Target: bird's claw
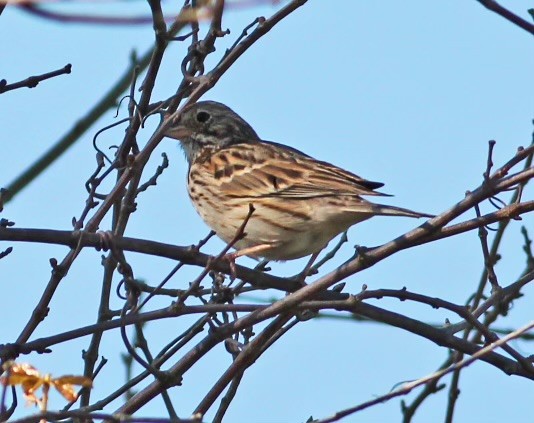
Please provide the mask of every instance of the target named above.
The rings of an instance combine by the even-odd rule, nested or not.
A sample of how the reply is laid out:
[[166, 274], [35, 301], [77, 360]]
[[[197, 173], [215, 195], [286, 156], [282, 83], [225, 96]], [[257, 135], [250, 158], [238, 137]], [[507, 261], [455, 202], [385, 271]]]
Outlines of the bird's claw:
[[235, 261], [237, 257], [236, 253], [229, 253], [225, 255], [224, 254], [223, 259], [228, 261], [230, 268], [230, 281], [233, 282], [237, 277], [237, 272], [236, 265]]

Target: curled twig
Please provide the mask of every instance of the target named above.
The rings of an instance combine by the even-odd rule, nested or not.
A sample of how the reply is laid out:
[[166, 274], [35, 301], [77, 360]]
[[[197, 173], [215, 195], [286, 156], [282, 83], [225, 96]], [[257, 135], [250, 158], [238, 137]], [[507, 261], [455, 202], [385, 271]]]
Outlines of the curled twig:
[[139, 186], [137, 190], [137, 194], [147, 190], [150, 186], [156, 186], [157, 184], [157, 180], [158, 178], [169, 165], [167, 154], [163, 152], [162, 155], [162, 163], [157, 168], [155, 174], [151, 177], [144, 183]]

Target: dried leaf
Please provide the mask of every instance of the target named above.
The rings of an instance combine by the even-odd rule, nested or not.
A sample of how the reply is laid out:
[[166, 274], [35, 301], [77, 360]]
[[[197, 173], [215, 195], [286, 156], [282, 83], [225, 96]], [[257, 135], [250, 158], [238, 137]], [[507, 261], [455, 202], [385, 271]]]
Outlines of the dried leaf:
[[[63, 397], [69, 401], [75, 401], [77, 398], [76, 385], [89, 388], [92, 387], [92, 380], [84, 376], [68, 375], [54, 378], [49, 374], [42, 375], [32, 365], [25, 363], [17, 363], [12, 362], [4, 364], [4, 370], [8, 373], [7, 377], [0, 378], [0, 382], [5, 385], [21, 385], [24, 396], [29, 405], [36, 404], [45, 412], [48, 401], [48, 391], [52, 385]], [[36, 397], [35, 392], [42, 387], [44, 397], [40, 399]]]

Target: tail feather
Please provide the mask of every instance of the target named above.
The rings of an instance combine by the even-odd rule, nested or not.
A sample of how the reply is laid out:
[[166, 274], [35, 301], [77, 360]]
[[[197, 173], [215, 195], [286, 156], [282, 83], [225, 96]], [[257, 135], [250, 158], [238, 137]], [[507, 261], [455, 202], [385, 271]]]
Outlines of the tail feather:
[[407, 209], [393, 206], [377, 204], [371, 204], [371, 212], [376, 215], [393, 216], [401, 216], [417, 218], [432, 218], [436, 216], [431, 214], [425, 213], [421, 213], [417, 212]]

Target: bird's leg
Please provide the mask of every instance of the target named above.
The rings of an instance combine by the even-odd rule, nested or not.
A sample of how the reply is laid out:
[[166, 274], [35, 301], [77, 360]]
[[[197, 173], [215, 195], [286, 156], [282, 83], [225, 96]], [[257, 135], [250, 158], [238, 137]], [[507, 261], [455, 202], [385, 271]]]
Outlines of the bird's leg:
[[225, 255], [224, 258], [229, 261], [231, 273], [231, 280], [236, 279], [236, 274], [235, 259], [241, 256], [255, 256], [262, 252], [270, 249], [276, 246], [272, 244], [260, 244], [254, 246], [242, 249]]
[[256, 253], [260, 253], [265, 251], [271, 249], [277, 245], [271, 244], [261, 244], [246, 248], [227, 254], [228, 255], [233, 255], [234, 259], [241, 256], [254, 256], [259, 255]]

